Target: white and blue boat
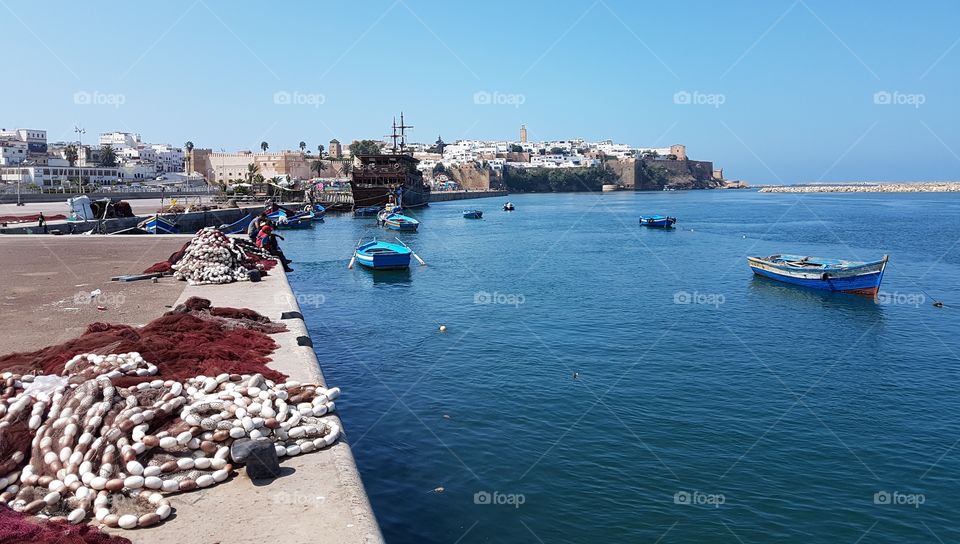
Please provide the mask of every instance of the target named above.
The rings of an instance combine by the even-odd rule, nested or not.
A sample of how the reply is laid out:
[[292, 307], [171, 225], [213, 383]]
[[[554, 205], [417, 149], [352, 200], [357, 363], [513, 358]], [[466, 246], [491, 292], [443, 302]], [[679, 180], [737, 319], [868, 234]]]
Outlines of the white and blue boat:
[[397, 213], [382, 212], [379, 218], [380, 223], [385, 227], [393, 230], [409, 232], [416, 232], [421, 222], [413, 218]]
[[464, 218], [473, 219], [481, 219], [483, 214], [482, 210], [473, 209], [475, 210], [464, 210], [462, 213]]
[[677, 221], [676, 217], [672, 217], [661, 215], [640, 216], [640, 225], [649, 227], [662, 228], [672, 228]]
[[326, 212], [326, 208], [320, 204], [314, 204], [309, 211], [313, 214], [313, 221], [322, 221]]
[[151, 234], [175, 234], [179, 233], [179, 229], [178, 225], [168, 219], [164, 218], [159, 215], [155, 215], [142, 222], [137, 226]]
[[236, 221], [230, 224], [221, 225], [218, 229], [226, 234], [244, 234], [253, 218], [253, 215], [248, 213], [243, 217]]
[[272, 213], [268, 214], [268, 219], [275, 223], [277, 227], [283, 229], [306, 228], [312, 225], [313, 215], [310, 211], [295, 213], [288, 213], [285, 209], [280, 209]]
[[364, 207], [359, 207], [354, 209], [353, 213], [355, 217], [370, 217], [377, 216], [381, 210], [381, 207], [377, 206], [368, 206]]
[[783, 282], [806, 287], [832, 291], [874, 296], [878, 293], [888, 258], [887, 254], [877, 261], [866, 262], [784, 254], [779, 254], [766, 257], [748, 257], [748, 264], [755, 274]]
[[355, 251], [356, 262], [365, 267], [376, 270], [396, 270], [409, 268], [412, 251], [403, 245], [373, 240], [374, 241], [358, 246]]

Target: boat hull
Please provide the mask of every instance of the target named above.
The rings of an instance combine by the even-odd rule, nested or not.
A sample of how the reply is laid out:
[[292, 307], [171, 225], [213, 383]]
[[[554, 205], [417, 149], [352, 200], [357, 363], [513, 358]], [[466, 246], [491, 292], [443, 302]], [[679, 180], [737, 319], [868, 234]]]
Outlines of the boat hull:
[[140, 224], [139, 226], [151, 234], [175, 234], [179, 233], [179, 228], [177, 225], [157, 216], [155, 216]]
[[655, 228], [672, 228], [676, 222], [676, 218], [670, 217], [642, 218], [640, 220], [640, 225]]
[[[385, 207], [396, 194], [393, 188], [385, 186], [356, 186], [351, 188], [356, 207]], [[430, 192], [420, 190], [411, 186], [404, 186], [402, 193], [402, 204], [404, 208], [417, 208], [429, 205]]]
[[379, 243], [373, 242], [360, 247], [355, 251], [356, 262], [363, 267], [374, 270], [399, 270], [409, 268], [411, 253], [408, 249], [392, 244]]
[[226, 234], [240, 234], [245, 233], [249, 225], [253, 218], [253, 214], [247, 214], [246, 216], [231, 224], [220, 227], [220, 230]]
[[792, 267], [782, 265], [758, 258], [750, 257], [747, 262], [753, 272], [757, 275], [786, 283], [809, 288], [862, 295], [873, 296], [878, 293], [887, 261], [887, 259], [854, 267], [823, 270], [798, 270]]
[[467, 211], [463, 212], [463, 218], [474, 219], [481, 219], [482, 217], [482, 211]]

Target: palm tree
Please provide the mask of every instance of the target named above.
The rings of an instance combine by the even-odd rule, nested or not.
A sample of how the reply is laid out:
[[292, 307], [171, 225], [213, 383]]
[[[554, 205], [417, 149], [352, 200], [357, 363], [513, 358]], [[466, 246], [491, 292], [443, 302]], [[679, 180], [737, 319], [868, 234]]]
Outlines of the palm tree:
[[77, 148], [73, 144], [69, 144], [64, 150], [64, 157], [68, 162], [70, 167], [74, 166], [79, 157]]
[[247, 169], [247, 178], [249, 183], [253, 183], [254, 178], [258, 175], [260, 171], [259, 166], [254, 163], [249, 163]]
[[323, 156], [324, 151], [324, 147], [322, 144], [317, 146], [318, 153], [318, 157], [322, 158]]
[[262, 141], [260, 144], [261, 149], [263, 152], [267, 152], [266, 151], [269, 147], [268, 143], [266, 141]]
[[317, 177], [321, 177], [323, 171], [324, 171], [326, 166], [323, 160], [317, 160], [312, 162], [311, 168], [317, 173]]
[[300, 141], [299, 143], [299, 147], [301, 151], [301, 153], [303, 153], [307, 145], [304, 141]]
[[185, 161], [185, 165], [184, 163], [186, 174], [189, 175], [192, 169], [190, 163], [191, 157], [191, 153], [194, 148], [194, 145], [192, 141], [187, 141], [184, 145], [186, 152]]

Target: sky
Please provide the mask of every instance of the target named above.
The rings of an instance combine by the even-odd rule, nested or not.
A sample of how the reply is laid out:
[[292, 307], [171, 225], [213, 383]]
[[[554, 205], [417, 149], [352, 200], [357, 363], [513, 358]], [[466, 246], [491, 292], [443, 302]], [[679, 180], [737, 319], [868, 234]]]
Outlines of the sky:
[[713, 161], [730, 178], [760, 184], [885, 180], [960, 180], [960, 3], [951, 0], [918, 2], [787, 0], [658, 2], [605, 0], [478, 2], [375, 0], [356, 2], [232, 2], [212, 0], [166, 0], [162, 2], [44, 2], [0, 0], [0, 31], [5, 69], [0, 84], [0, 127], [47, 129], [50, 142], [75, 140], [74, 126], [85, 128], [84, 143], [107, 131], [139, 132], [146, 141], [228, 150], [255, 149], [265, 140], [273, 150], [295, 148], [304, 140], [311, 150], [335, 137], [342, 142], [387, 136], [393, 116], [404, 111], [414, 141], [518, 138], [520, 124], [526, 124], [530, 140], [609, 139], [643, 148], [685, 143], [690, 158]]

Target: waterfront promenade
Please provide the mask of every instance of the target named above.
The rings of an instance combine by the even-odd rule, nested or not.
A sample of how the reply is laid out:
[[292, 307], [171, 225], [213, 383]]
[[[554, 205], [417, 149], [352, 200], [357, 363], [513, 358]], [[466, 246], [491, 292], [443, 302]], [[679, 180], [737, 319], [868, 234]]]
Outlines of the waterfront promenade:
[[[7, 334], [0, 344], [0, 353], [37, 349], [78, 336], [92, 321], [143, 325], [192, 296], [210, 299], [215, 306], [248, 307], [279, 322], [283, 313], [300, 311], [283, 271], [277, 267], [259, 283], [244, 282], [212, 286], [191, 286], [166, 276], [155, 283], [149, 280], [128, 283], [110, 282], [110, 276], [138, 272], [180, 248], [191, 237], [182, 235], [146, 237], [69, 237], [13, 235], [0, 238], [0, 248], [4, 255], [17, 256], [6, 266], [8, 285], [3, 300], [4, 312], [0, 313], [0, 325]], [[173, 517], [158, 526], [132, 531], [110, 529], [136, 543], [179, 544], [187, 542], [271, 542], [314, 537], [346, 543], [374, 543], [383, 541], [346, 439], [350, 431], [346, 429], [340, 439], [327, 449], [282, 460], [282, 477], [270, 482], [251, 482], [241, 467], [235, 476], [221, 485], [169, 497], [175, 510]], [[272, 336], [280, 346], [269, 365], [298, 381], [325, 383], [314, 351], [304, 339], [310, 337], [301, 318], [282, 319], [289, 331]], [[338, 405], [349, 404], [350, 392], [346, 390]], [[83, 299], [98, 288], [99, 295]]]

